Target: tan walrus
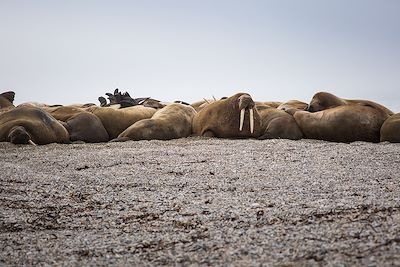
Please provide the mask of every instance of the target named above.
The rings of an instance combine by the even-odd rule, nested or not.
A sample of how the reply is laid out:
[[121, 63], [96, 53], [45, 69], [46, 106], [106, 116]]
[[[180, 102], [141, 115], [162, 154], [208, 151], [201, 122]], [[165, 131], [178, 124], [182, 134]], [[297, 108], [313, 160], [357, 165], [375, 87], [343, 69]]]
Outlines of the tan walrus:
[[386, 141], [399, 143], [400, 141], [400, 113], [396, 113], [387, 119], [383, 124], [380, 131], [380, 140], [381, 142]]
[[43, 109], [50, 113], [54, 118], [63, 122], [64, 127], [68, 130], [70, 137], [70, 141], [82, 141], [90, 143], [105, 142], [109, 141], [109, 136], [101, 121], [97, 116], [92, 113], [85, 111], [84, 109], [72, 106], [58, 106], [56, 107], [44, 107]]
[[303, 135], [293, 116], [282, 110], [265, 105], [263, 106], [259, 104], [256, 106], [260, 117], [261, 123], [261, 134], [259, 139], [288, 139], [295, 140], [302, 139]]
[[145, 119], [151, 118], [157, 110], [149, 107], [144, 107], [140, 105], [119, 109], [114, 109], [110, 107], [91, 107], [84, 109], [90, 112], [97, 116], [101, 121], [108, 133], [110, 140], [115, 138], [126, 129], [134, 123], [140, 120]]
[[380, 138], [380, 128], [389, 115], [380, 108], [366, 104], [355, 104], [353, 105], [348, 105], [340, 106], [313, 113], [306, 111], [300, 111], [292, 109], [287, 111], [288, 113], [292, 114], [303, 133], [306, 138], [338, 142], [368, 141], [369, 142], [379, 142]]
[[7, 141], [16, 144], [27, 144], [29, 143], [42, 145], [56, 142], [59, 143], [65, 143], [69, 142], [69, 136], [68, 132], [62, 124], [49, 114], [40, 108], [31, 106], [22, 106], [0, 114], [0, 141]]
[[332, 108], [340, 106], [348, 105], [361, 104], [369, 105], [381, 110], [388, 114], [390, 116], [394, 114], [391, 110], [375, 102], [367, 100], [355, 100], [343, 99], [336, 96], [330, 93], [326, 92], [317, 92], [313, 97], [308, 107], [307, 111], [311, 112], [315, 112]]
[[188, 137], [192, 132], [192, 121], [196, 112], [194, 108], [188, 105], [173, 103], [175, 104], [170, 104], [159, 110], [149, 119], [140, 120], [129, 127], [124, 131], [115, 139], [111, 141], [143, 140], [167, 140]]
[[282, 110], [286, 110], [294, 108], [300, 110], [307, 110], [308, 106], [308, 104], [304, 102], [297, 100], [289, 100], [279, 105], [277, 108], [278, 109]]
[[257, 138], [260, 134], [261, 126], [260, 117], [256, 108], [255, 109], [255, 104], [250, 95], [246, 93], [238, 93], [228, 98], [215, 101], [209, 104], [196, 114], [193, 120], [193, 135], [224, 138], [245, 138], [250, 137]]

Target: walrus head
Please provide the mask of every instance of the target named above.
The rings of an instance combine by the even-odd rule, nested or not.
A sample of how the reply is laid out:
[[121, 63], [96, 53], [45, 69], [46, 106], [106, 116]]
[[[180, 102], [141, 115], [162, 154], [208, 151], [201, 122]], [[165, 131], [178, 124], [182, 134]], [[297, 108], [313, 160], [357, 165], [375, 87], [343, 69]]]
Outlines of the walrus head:
[[312, 112], [316, 112], [335, 107], [346, 104], [344, 100], [330, 93], [326, 92], [317, 92], [313, 97], [309, 105], [308, 106], [307, 111]]
[[240, 118], [239, 131], [242, 131], [244, 122], [245, 112], [247, 110], [249, 111], [250, 131], [252, 134], [254, 131], [254, 110], [255, 104], [250, 95], [246, 94], [243, 94], [238, 97], [238, 105], [240, 112]]
[[8, 135], [8, 138], [9, 142], [16, 144], [24, 144], [33, 143], [30, 135], [27, 131], [23, 126], [14, 126], [10, 131]]

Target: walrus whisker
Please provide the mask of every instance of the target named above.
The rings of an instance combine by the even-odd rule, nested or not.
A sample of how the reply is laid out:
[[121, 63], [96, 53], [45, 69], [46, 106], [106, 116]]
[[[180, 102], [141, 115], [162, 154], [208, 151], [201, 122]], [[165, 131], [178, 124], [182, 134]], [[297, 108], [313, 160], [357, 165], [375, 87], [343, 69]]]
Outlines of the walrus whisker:
[[203, 98], [204, 101], [209, 104], [210, 103], [207, 99]]
[[243, 108], [242, 110], [241, 108], [240, 115], [240, 120], [239, 131], [242, 131], [243, 127], [245, 112], [245, 108]]
[[29, 138], [28, 143], [34, 146], [37, 146], [37, 144], [36, 144], [30, 139]]
[[250, 118], [250, 132], [253, 133], [254, 131], [254, 118], [253, 109], [250, 109], [249, 111], [250, 115], [249, 120]]

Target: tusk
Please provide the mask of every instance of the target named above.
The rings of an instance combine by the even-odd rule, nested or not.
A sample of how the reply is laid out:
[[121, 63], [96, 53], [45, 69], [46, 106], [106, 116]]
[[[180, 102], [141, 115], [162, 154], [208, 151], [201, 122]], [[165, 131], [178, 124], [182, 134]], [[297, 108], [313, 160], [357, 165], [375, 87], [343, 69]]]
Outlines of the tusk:
[[241, 109], [240, 114], [240, 120], [239, 131], [242, 131], [243, 127], [244, 117], [245, 113], [245, 109], [243, 109], [245, 108]]
[[253, 109], [251, 109], [249, 110], [250, 114], [250, 118], [249, 116], [250, 122], [250, 132], [253, 133], [254, 131], [254, 118]]
[[29, 140], [28, 143], [34, 146], [38, 146], [31, 140]]

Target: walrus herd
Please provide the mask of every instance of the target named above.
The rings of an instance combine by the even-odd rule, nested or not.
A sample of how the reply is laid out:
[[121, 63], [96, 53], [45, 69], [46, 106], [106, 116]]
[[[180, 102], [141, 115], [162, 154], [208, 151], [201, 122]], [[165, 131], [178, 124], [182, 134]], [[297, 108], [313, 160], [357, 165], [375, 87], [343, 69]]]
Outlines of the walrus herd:
[[267, 101], [254, 101], [248, 93], [238, 93], [232, 96], [219, 99], [204, 99], [191, 104], [181, 101], [167, 103], [151, 98], [132, 98], [127, 92], [123, 93], [116, 89], [113, 94], [107, 92], [109, 102], [103, 97], [98, 97], [100, 105], [92, 104], [52, 105], [33, 103], [25, 103], [14, 107], [15, 92], [10, 91], [0, 94], [0, 142], [10, 142], [16, 144], [25, 144], [42, 145], [52, 143], [69, 143], [78, 141], [91, 143], [106, 142], [121, 142], [131, 140], [167, 140], [195, 136], [223, 138], [245, 138], [268, 139], [279, 138], [296, 140], [305, 138], [347, 143], [357, 141], [378, 142], [382, 141], [400, 142], [400, 113], [395, 114], [383, 105], [367, 100], [355, 100], [343, 99], [327, 92], [317, 92], [308, 103], [296, 100], [290, 100], [285, 102]]

